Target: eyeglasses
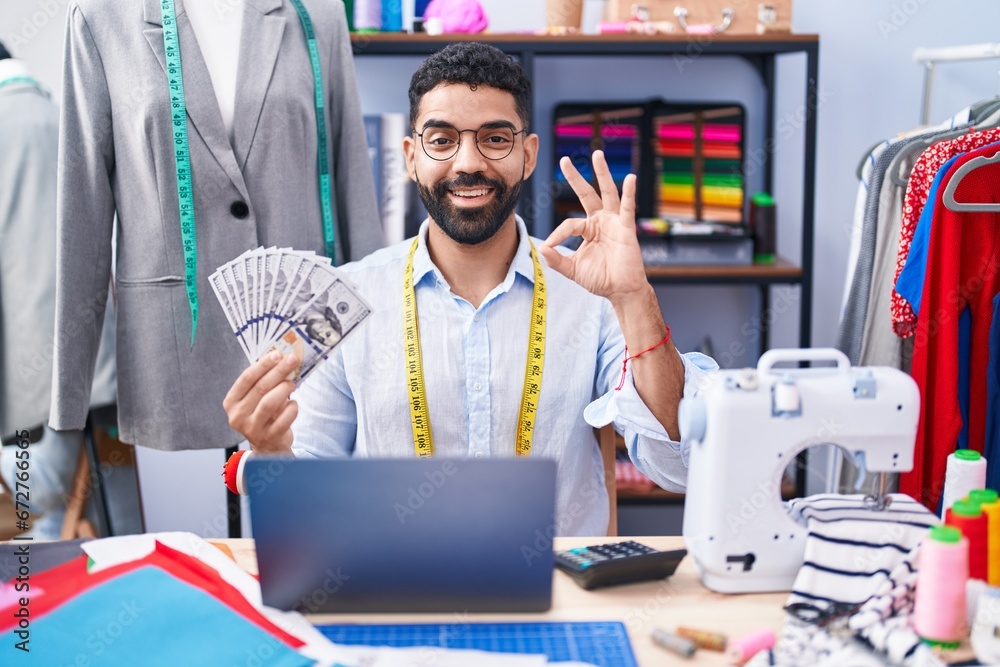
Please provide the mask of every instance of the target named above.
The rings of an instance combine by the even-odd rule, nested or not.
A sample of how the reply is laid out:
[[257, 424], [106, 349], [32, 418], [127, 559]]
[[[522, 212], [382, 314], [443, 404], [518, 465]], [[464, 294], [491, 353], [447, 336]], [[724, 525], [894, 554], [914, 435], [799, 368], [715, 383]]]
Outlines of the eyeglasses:
[[486, 158], [492, 160], [502, 160], [512, 153], [516, 135], [528, 132], [526, 127], [516, 131], [510, 125], [485, 125], [476, 130], [472, 129], [460, 130], [448, 124], [440, 124], [424, 128], [423, 133], [415, 132], [420, 139], [421, 145], [426, 155], [435, 161], [445, 161], [455, 157], [460, 147], [463, 133], [470, 132], [474, 134], [475, 143], [480, 153]]

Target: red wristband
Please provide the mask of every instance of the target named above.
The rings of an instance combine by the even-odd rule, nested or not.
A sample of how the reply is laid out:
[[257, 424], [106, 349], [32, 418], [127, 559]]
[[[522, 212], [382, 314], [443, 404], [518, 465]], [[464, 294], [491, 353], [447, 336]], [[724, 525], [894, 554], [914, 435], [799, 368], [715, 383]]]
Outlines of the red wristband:
[[671, 339], [671, 330], [668, 324], [666, 327], [666, 334], [664, 338], [658, 342], [642, 351], [632, 356], [629, 356], [627, 344], [625, 347], [625, 357], [623, 361], [623, 365], [621, 379], [615, 391], [619, 391], [623, 388], [625, 381], [628, 361], [639, 357], [646, 353], [651, 351], [663, 345]]
[[248, 450], [237, 450], [228, 460], [224, 465], [222, 474], [226, 486], [234, 495], [239, 495], [238, 480], [239, 464], [242, 457], [248, 453]]

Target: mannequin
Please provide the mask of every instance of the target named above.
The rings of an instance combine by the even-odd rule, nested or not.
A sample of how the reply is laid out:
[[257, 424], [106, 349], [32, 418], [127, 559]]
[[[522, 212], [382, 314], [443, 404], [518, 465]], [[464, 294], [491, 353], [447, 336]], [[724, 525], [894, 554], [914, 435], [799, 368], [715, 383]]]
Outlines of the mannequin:
[[243, 440], [229, 427], [221, 405], [225, 392], [247, 363], [206, 280], [217, 267], [260, 245], [324, 252], [331, 248], [335, 263], [358, 259], [383, 244], [342, 2], [302, 0], [314, 25], [328, 145], [335, 244], [327, 243], [320, 198], [316, 98], [306, 32], [291, 0], [175, 0], [176, 26], [182, 63], [190, 168], [197, 261], [190, 261], [181, 228], [179, 178], [174, 159], [174, 125], [160, 0], [73, 0], [68, 7], [59, 164], [57, 331], [51, 425], [58, 430], [83, 426], [97, 332], [87, 308], [103, 313], [96, 276], [107, 275], [111, 266], [113, 221], [117, 218], [117, 258], [119, 430], [122, 441], [162, 450], [226, 448]]
[[[0, 439], [31, 442], [26, 451], [30, 465], [30, 509], [34, 520], [30, 536], [39, 539], [59, 539], [68, 495], [84, 434], [79, 431], [58, 432], [40, 428], [48, 417], [51, 391], [56, 275], [56, 174], [59, 112], [24, 61], [11, 58], [0, 44], [0, 155], [5, 156], [0, 162]], [[115, 403], [113, 308], [107, 308], [89, 408]], [[16, 488], [18, 447], [0, 448], [0, 481], [10, 489]], [[107, 299], [107, 275], [103, 284]]]
[[210, 74], [225, 128], [232, 144], [234, 139], [233, 132], [239, 54], [240, 50], [240, 34], [243, 22], [244, 0], [183, 0], [183, 6], [187, 13]]

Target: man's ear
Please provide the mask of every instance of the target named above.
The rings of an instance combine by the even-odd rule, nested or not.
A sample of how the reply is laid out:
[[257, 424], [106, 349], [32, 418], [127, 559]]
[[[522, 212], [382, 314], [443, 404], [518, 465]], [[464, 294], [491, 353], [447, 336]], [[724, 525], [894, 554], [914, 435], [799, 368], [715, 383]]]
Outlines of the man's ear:
[[537, 134], [526, 134], [524, 138], [524, 179], [526, 180], [533, 172], [536, 167], [539, 147], [539, 138]]
[[407, 171], [412, 181], [416, 182], [415, 166], [416, 148], [416, 143], [411, 133], [403, 139], [403, 148]]

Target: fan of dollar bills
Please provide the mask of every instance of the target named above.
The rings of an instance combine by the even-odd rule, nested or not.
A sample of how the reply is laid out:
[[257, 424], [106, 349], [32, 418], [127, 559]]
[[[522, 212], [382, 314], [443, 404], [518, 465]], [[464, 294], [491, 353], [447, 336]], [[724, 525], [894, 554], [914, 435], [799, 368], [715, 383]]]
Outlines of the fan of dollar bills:
[[370, 314], [370, 307], [344, 278], [344, 274], [332, 267], [329, 259], [310, 252], [271, 248], [260, 248], [247, 252], [216, 270], [209, 279], [231, 327], [249, 360], [253, 363], [275, 348], [285, 354], [294, 353], [301, 361], [299, 369], [292, 375], [297, 384], [304, 380], [332, 350]]

